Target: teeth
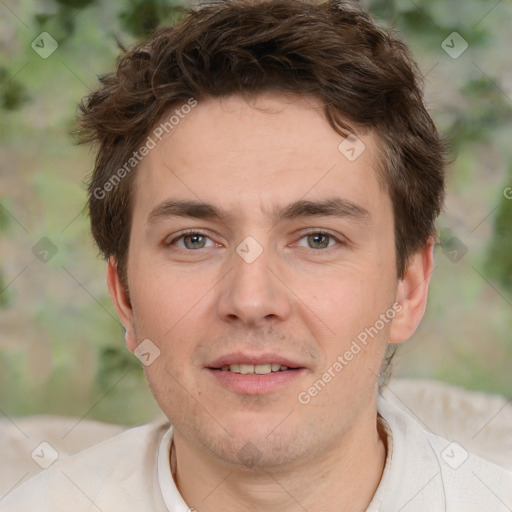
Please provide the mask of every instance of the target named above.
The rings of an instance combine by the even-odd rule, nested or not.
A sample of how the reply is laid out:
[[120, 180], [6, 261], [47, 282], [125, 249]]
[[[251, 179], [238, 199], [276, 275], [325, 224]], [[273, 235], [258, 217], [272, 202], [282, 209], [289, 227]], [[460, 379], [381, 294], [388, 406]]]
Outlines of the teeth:
[[239, 372], [242, 374], [247, 374], [254, 373], [254, 365], [239, 364]]
[[254, 368], [254, 372], [257, 374], [266, 374], [271, 373], [271, 365], [269, 364], [262, 364], [260, 365], [256, 365]]
[[223, 371], [229, 371], [234, 373], [247, 374], [251, 374], [264, 375], [273, 372], [281, 371], [285, 371], [289, 369], [289, 367], [274, 363], [272, 364], [262, 364], [258, 365], [242, 364], [232, 364], [228, 366], [224, 366], [220, 369]]

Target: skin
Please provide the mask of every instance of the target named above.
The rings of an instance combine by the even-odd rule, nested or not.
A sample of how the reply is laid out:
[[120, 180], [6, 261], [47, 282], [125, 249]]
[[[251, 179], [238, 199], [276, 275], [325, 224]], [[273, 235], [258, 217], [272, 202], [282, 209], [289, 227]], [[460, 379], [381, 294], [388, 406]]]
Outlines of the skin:
[[[160, 356], [144, 370], [155, 398], [174, 426], [178, 487], [188, 505], [202, 512], [223, 510], [362, 511], [368, 506], [381, 478], [386, 454], [385, 441], [377, 421], [377, 377], [388, 343], [402, 343], [412, 335], [424, 313], [433, 261], [433, 241], [412, 257], [404, 277], [397, 277], [392, 204], [377, 177], [378, 151], [374, 133], [357, 134], [367, 149], [352, 163], [337, 148], [344, 139], [331, 128], [316, 100], [267, 93], [248, 102], [238, 97], [203, 100], [142, 161], [137, 172], [127, 271], [130, 295], [128, 299], [111, 257], [107, 265], [109, 291], [126, 331], [126, 345], [133, 352], [141, 341], [148, 338], [160, 349]], [[207, 369], [215, 359], [231, 352], [257, 354], [272, 352], [299, 362], [302, 370], [275, 391], [250, 394], [229, 389]], [[298, 394], [310, 388], [349, 348], [355, 337], [392, 307], [399, 300], [402, 310], [307, 404], [299, 403]], [[273, 219], [272, 211], [299, 200], [320, 201], [337, 197], [367, 211], [367, 216], [308, 216], [291, 219]], [[226, 210], [231, 216], [222, 220], [162, 215], [150, 220], [152, 211], [166, 201], [179, 199], [210, 203]], [[240, 243], [250, 235], [264, 251], [250, 264], [235, 251]], [[204, 237], [178, 238], [184, 229], [199, 230]], [[332, 237], [309, 237], [306, 231], [328, 230]]]

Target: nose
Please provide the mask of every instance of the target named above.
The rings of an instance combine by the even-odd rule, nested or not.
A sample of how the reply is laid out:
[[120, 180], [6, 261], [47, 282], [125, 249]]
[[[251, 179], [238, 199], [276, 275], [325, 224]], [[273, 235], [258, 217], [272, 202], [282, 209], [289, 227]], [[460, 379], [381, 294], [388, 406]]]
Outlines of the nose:
[[248, 327], [259, 327], [284, 320], [290, 315], [292, 306], [290, 290], [284, 284], [283, 277], [279, 275], [278, 262], [269, 252], [264, 250], [254, 260], [250, 252], [256, 249], [249, 244], [248, 258], [243, 251], [244, 247], [240, 247], [231, 256], [231, 270], [222, 281], [222, 287], [218, 302], [218, 313], [223, 320], [232, 323], [241, 323]]

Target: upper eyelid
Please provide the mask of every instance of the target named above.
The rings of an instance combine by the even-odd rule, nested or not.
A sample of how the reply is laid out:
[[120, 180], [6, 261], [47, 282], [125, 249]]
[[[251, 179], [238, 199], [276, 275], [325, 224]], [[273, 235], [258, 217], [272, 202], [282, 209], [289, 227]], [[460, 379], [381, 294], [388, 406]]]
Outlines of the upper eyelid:
[[185, 230], [175, 234], [165, 237], [164, 242], [165, 245], [170, 245], [182, 238], [189, 235], [198, 234], [205, 237], [209, 238], [213, 241], [212, 237], [206, 232], [201, 231], [203, 230], [193, 229], [188, 229], [190, 230]]
[[343, 236], [334, 233], [330, 230], [322, 228], [307, 228], [307, 230], [302, 232], [301, 237], [311, 234], [315, 234], [319, 233], [321, 234], [325, 234], [337, 239], [343, 238]]

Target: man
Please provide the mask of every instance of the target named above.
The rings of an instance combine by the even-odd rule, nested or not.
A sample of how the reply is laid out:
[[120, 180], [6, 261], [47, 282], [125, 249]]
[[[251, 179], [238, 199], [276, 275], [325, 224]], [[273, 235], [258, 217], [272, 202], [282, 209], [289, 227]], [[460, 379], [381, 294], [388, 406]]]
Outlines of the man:
[[83, 139], [98, 143], [98, 154], [88, 192], [93, 235], [107, 260], [107, 282], [116, 310], [125, 328], [127, 348], [140, 357], [153, 395], [171, 423], [137, 428], [54, 465], [8, 495], [0, 506], [1, 510], [84, 510], [255, 511], [506, 511], [512, 507], [512, 474], [471, 454], [456, 470], [440, 456], [450, 442], [422, 430], [412, 418], [378, 397], [379, 377], [388, 346], [409, 340], [424, 314], [432, 269], [436, 219], [443, 205], [445, 149], [423, 104], [417, 72], [406, 48], [352, 4], [334, 1], [322, 4], [280, 0], [268, 2], [221, 1], [189, 13], [176, 26], [159, 30], [147, 41], [128, 51], [82, 107]]

